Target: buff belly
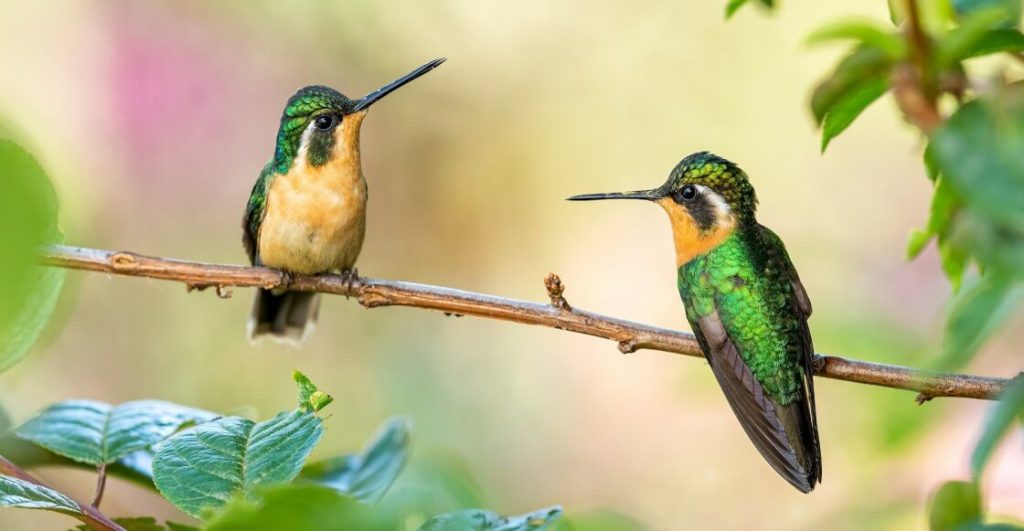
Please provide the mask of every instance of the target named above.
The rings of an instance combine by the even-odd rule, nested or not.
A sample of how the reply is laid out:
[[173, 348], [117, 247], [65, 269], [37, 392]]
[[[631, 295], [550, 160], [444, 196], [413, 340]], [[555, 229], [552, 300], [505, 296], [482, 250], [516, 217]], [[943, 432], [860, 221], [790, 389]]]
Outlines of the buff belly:
[[366, 185], [360, 172], [357, 178], [346, 179], [339, 175], [323, 175], [324, 172], [290, 172], [274, 179], [268, 192], [267, 211], [260, 228], [259, 241], [259, 254], [262, 265], [300, 274], [316, 274], [353, 268], [361, 249], [365, 232], [366, 200]]

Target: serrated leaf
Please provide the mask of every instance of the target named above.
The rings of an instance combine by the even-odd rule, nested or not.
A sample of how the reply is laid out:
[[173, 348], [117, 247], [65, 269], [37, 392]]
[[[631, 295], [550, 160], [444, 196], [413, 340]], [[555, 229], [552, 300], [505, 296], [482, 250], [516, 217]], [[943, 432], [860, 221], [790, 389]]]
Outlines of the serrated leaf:
[[930, 146], [942, 174], [970, 210], [977, 215], [998, 224], [1024, 233], [1024, 86], [1011, 86], [987, 98], [974, 100], [962, 106], [933, 134]]
[[341, 456], [316, 462], [304, 467], [301, 473], [301, 478], [324, 485], [364, 502], [373, 503], [377, 502], [394, 482], [407, 461], [409, 452], [410, 434], [408, 422], [400, 417], [387, 422], [361, 454]]
[[845, 19], [820, 28], [809, 35], [806, 41], [810, 46], [830, 42], [851, 40], [858, 44], [862, 44], [882, 50], [891, 58], [895, 60], [899, 59], [905, 55], [906, 49], [905, 41], [899, 34], [895, 33], [875, 22], [867, 19]]
[[333, 397], [319, 390], [311, 381], [308, 377], [295, 369], [293, 372], [293, 377], [298, 387], [298, 403], [301, 410], [314, 413], [319, 411], [328, 405], [333, 401]]
[[820, 124], [836, 104], [853, 93], [881, 80], [886, 81], [892, 61], [882, 49], [862, 45], [857, 47], [847, 56], [842, 60], [830, 76], [815, 88], [811, 101], [811, 109], [816, 121]]
[[457, 511], [432, 518], [419, 528], [419, 531], [540, 531], [546, 529], [558, 520], [562, 515], [562, 509], [558, 505], [519, 516], [507, 517], [499, 515], [491, 511], [479, 509], [470, 509]]
[[79, 506], [72, 500], [63, 494], [47, 487], [39, 485], [10, 476], [0, 475], [0, 506], [47, 510], [73, 514], [81, 514]]
[[[0, 437], [0, 454], [25, 469], [31, 469], [43, 467], [65, 467], [81, 469], [95, 473], [96, 466], [76, 461], [50, 451], [31, 442], [18, 438], [12, 434], [5, 437]], [[134, 452], [107, 466], [106, 470], [109, 477], [116, 477], [146, 488], [155, 489], [152, 480], [151, 462], [152, 456], [149, 449]]]
[[303, 463], [323, 434], [322, 420], [312, 413], [297, 410], [281, 413], [270, 420], [258, 423], [238, 417], [226, 417], [211, 421], [179, 433], [166, 440], [157, 451], [153, 465], [154, 481], [159, 491], [173, 504], [190, 515], [200, 517], [208, 509], [221, 507], [235, 494], [246, 496], [257, 486], [292, 481], [300, 471]]
[[992, 273], [984, 276], [960, 292], [954, 300], [946, 326], [943, 350], [942, 368], [953, 369], [961, 367], [971, 358], [985, 341], [1002, 323], [1006, 318], [1013, 306], [1019, 290], [1015, 287], [1013, 279], [1008, 275]]
[[384, 514], [326, 487], [310, 484], [288, 484], [259, 488], [249, 498], [235, 497], [206, 524], [205, 531], [350, 531], [390, 531], [404, 528], [400, 519], [393, 515]]
[[0, 252], [4, 256], [0, 263], [0, 338], [0, 372], [20, 361], [38, 338], [53, 311], [62, 286], [65, 274], [63, 269], [46, 268], [36, 264], [36, 255], [39, 247], [45, 244], [63, 242], [63, 236], [57, 227], [57, 210], [55, 193], [47, 175], [31, 155], [11, 141], [0, 139], [0, 172], [3, 176], [4, 193], [0, 194]]
[[861, 113], [888, 90], [888, 82], [884, 79], [877, 79], [850, 92], [844, 96], [831, 107], [824, 116], [822, 124], [822, 139], [821, 152], [825, 151], [831, 140], [847, 129]]
[[1000, 396], [998, 401], [991, 415], [986, 423], [984, 431], [972, 454], [971, 461], [972, 473], [976, 481], [979, 481], [986, 465], [999, 442], [1010, 429], [1016, 418], [1024, 414], [1024, 375], [1018, 375]]
[[204, 422], [216, 417], [213, 413], [156, 400], [145, 400], [129, 402], [116, 406], [90, 400], [70, 400], [51, 405], [14, 431], [18, 437], [31, 441], [53, 452], [77, 461], [94, 465], [112, 463], [131, 453], [148, 447], [168, 437], [186, 423]]
[[934, 531], [954, 531], [965, 528], [973, 524], [980, 524], [981, 514], [981, 497], [977, 484], [961, 481], [950, 481], [941, 485], [931, 499], [929, 515], [929, 530]]

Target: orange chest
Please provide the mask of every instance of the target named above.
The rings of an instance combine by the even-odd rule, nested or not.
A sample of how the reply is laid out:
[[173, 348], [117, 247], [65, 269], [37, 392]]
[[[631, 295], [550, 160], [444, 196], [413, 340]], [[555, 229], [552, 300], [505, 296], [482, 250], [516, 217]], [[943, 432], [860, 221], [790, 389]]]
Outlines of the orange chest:
[[267, 210], [260, 229], [259, 240], [260, 259], [265, 265], [300, 273], [310, 274], [347, 268], [353, 265], [361, 247], [364, 234], [367, 198], [366, 182], [358, 165], [332, 163], [319, 167], [297, 164], [288, 173], [278, 176], [270, 183], [267, 198]]

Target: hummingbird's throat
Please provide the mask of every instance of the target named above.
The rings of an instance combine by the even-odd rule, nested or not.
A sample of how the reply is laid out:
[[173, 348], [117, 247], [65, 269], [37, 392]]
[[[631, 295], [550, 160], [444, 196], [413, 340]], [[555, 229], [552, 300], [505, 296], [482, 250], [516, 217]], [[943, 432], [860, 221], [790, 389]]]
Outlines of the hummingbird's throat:
[[656, 201], [666, 212], [670, 219], [676, 253], [676, 265], [679, 267], [688, 263], [695, 258], [713, 250], [725, 241], [735, 231], [737, 224], [736, 217], [726, 208], [716, 209], [714, 222], [710, 227], [702, 228], [687, 209], [677, 203], [669, 196]]

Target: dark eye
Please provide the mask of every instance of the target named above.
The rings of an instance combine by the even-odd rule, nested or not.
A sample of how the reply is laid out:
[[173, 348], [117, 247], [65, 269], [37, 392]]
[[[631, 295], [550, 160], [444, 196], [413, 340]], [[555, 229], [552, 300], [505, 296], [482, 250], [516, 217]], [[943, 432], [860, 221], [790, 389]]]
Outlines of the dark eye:
[[321, 115], [315, 119], [315, 125], [317, 129], [323, 130], [327, 130], [331, 128], [336, 124], [336, 120], [334, 115]]
[[673, 196], [677, 203], [680, 203], [684, 201], [689, 201], [693, 199], [697, 196], [697, 188], [693, 185], [689, 184], [684, 186], [677, 192]]

